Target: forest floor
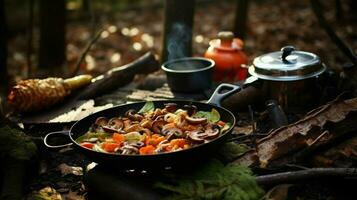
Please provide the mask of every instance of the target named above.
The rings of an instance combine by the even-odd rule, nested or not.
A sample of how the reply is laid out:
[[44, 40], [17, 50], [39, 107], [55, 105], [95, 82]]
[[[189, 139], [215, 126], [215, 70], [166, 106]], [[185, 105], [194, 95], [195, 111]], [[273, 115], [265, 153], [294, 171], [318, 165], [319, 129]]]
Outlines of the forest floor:
[[[73, 69], [82, 52], [86, 45], [100, 28], [104, 28], [100, 38], [85, 57], [85, 62], [81, 67], [82, 73], [99, 74], [113, 67], [122, 65], [134, 60], [147, 51], [153, 51], [160, 55], [162, 39], [162, 30], [164, 18], [162, 6], [156, 5], [144, 7], [138, 7], [116, 12], [97, 9], [91, 13], [83, 14], [83, 11], [69, 11], [67, 29], [67, 60], [66, 67]], [[250, 6], [247, 35], [244, 40], [245, 44], [244, 50], [249, 58], [250, 62], [257, 56], [274, 51], [278, 51], [282, 46], [293, 45], [300, 50], [312, 52], [320, 56], [322, 60], [328, 67], [339, 70], [348, 60], [319, 26], [308, 1], [287, 1], [267, 0], [265, 1], [253, 1]], [[235, 11], [234, 1], [209, 1], [196, 4], [193, 33], [193, 56], [202, 56], [209, 45], [209, 41], [215, 37], [219, 31], [232, 30]], [[337, 33], [353, 50], [357, 50], [357, 28], [356, 23], [357, 16], [348, 6], [347, 1], [342, 1], [342, 16], [336, 17], [335, 1], [324, 1], [325, 9], [325, 15], [330, 23]], [[8, 66], [10, 73], [16, 80], [26, 78], [28, 66], [26, 59], [26, 31], [19, 31], [12, 34], [9, 43], [9, 59]], [[36, 66], [36, 56], [39, 34], [36, 26], [34, 32], [34, 52], [31, 57], [32, 65]], [[10, 21], [15, 20], [9, 16], [9, 29], [17, 24]]]
[[[82, 52], [86, 45], [100, 28], [105, 28], [99, 39], [85, 57], [85, 62], [81, 67], [81, 73], [101, 74], [111, 68], [131, 62], [149, 50], [159, 54], [161, 49], [163, 22], [163, 7], [155, 5], [147, 7], [130, 9], [117, 12], [95, 9], [94, 13], [81, 13], [75, 10], [68, 12], [67, 37], [67, 60], [66, 67], [73, 69]], [[259, 0], [261, 1], [252, 1], [249, 12], [248, 30], [244, 40], [245, 46], [244, 50], [248, 56], [250, 62], [257, 56], [274, 51], [279, 51], [281, 47], [288, 45], [294, 45], [300, 50], [316, 53], [326, 65], [332, 69], [339, 70], [349, 61], [332, 42], [325, 32], [320, 28], [307, 0], [298, 1]], [[202, 56], [207, 48], [211, 39], [215, 38], [219, 31], [232, 29], [235, 11], [234, 1], [208, 1], [196, 5], [193, 34], [193, 56]], [[55, 152], [47, 155], [47, 160], [51, 162], [51, 165], [42, 164], [46, 166], [51, 177], [46, 173], [39, 178], [38, 183], [27, 189], [36, 191], [50, 184], [49, 179], [57, 184], [59, 190], [53, 192], [49, 186], [42, 191], [49, 194], [67, 193], [66, 199], [84, 199], [83, 195], [86, 191], [75, 168], [63, 164], [57, 169], [58, 163], [73, 159], [73, 154], [64, 152], [66, 157], [57, 157]], [[8, 66], [9, 71], [14, 80], [26, 78], [28, 71], [28, 64], [26, 60], [27, 41], [26, 24], [19, 28], [20, 23], [16, 23], [16, 18], [10, 16], [8, 20], [10, 32]], [[357, 15], [347, 5], [347, 1], [342, 0], [342, 17], [335, 17], [334, 0], [324, 1], [326, 17], [341, 38], [356, 52], [357, 48]], [[36, 59], [39, 37], [37, 25], [35, 26], [33, 43], [34, 52], [31, 57], [32, 65], [36, 66]], [[63, 176], [70, 170], [73, 176], [69, 176], [69, 180], [63, 181]], [[327, 192], [322, 190], [318, 195]], [[315, 190], [321, 190], [321, 185]]]

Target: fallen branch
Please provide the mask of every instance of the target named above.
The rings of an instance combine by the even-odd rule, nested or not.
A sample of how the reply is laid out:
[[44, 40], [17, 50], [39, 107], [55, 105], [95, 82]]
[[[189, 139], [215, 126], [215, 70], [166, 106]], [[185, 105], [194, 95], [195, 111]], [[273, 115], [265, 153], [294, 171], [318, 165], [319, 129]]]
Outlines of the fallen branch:
[[89, 42], [86, 46], [77, 62], [74, 70], [70, 75], [69, 77], [71, 77], [76, 76], [80, 68], [80, 66], [84, 59], [87, 54], [91, 48], [96, 42], [99, 38], [100, 38], [101, 34], [104, 30], [102, 27]]
[[277, 173], [276, 174], [264, 175], [256, 177], [256, 180], [259, 185], [272, 185], [286, 183], [290, 183], [308, 179], [316, 178], [333, 177], [357, 177], [357, 168], [312, 168], [310, 169], [309, 169], [297, 171]]

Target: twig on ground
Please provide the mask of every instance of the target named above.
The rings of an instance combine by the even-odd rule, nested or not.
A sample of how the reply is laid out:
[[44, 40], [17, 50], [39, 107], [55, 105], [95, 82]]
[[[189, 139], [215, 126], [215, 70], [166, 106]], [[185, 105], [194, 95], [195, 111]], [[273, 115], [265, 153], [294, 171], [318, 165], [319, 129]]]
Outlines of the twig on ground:
[[264, 175], [256, 177], [256, 181], [257, 181], [259, 185], [271, 185], [285, 183], [290, 183], [312, 178], [333, 177], [357, 177], [357, 168], [313, 168], [304, 170], [296, 171], [292, 171], [273, 174], [268, 175]]

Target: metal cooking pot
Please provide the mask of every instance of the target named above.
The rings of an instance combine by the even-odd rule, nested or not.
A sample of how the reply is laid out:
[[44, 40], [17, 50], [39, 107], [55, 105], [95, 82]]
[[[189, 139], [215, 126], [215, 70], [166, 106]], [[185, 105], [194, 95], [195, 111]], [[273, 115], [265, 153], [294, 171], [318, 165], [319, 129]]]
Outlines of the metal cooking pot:
[[167, 78], [167, 82], [171, 90], [175, 92], [192, 93], [197, 92], [201, 92], [211, 88], [212, 80], [212, 71], [215, 64], [213, 60], [205, 58], [197, 57], [188, 57], [186, 58], [176, 59], [164, 63], [161, 67], [166, 73]]
[[301, 110], [310, 109], [317, 105], [320, 96], [322, 92], [319, 87], [318, 76], [326, 70], [326, 66], [323, 64], [318, 56], [312, 53], [303, 51], [298, 51], [292, 46], [286, 46], [279, 51], [265, 54], [254, 59], [253, 65], [249, 67], [248, 71], [253, 77], [263, 81], [263, 86], [264, 96], [268, 99], [276, 99], [285, 110]]

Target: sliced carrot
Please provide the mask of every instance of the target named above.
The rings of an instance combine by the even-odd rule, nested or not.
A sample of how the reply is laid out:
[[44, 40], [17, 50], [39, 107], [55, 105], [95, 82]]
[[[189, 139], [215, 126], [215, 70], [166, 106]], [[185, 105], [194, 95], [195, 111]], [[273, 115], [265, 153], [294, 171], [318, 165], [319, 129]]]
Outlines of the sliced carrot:
[[155, 147], [151, 145], [146, 145], [148, 146], [141, 147], [139, 150], [140, 155], [144, 155], [153, 154], [155, 149]]
[[217, 124], [222, 127], [224, 127], [226, 123], [222, 121], [218, 121]]
[[151, 135], [151, 137], [147, 136], [146, 135], [145, 144], [148, 145], [157, 146], [159, 143], [165, 139], [165, 137], [158, 134], [155, 134]]
[[177, 146], [183, 148], [184, 148], [184, 147], [187, 143], [186, 139], [174, 139], [170, 141], [170, 146]]
[[80, 145], [86, 148], [91, 149], [93, 148], [94, 144], [92, 143], [87, 142], [83, 142], [81, 143], [80, 144]]
[[120, 144], [124, 142], [125, 138], [123, 134], [115, 133], [114, 133], [112, 137], [115, 142]]
[[105, 151], [110, 152], [114, 152], [116, 148], [120, 147], [120, 144], [116, 143], [106, 142], [107, 143], [103, 143], [102, 147]]

